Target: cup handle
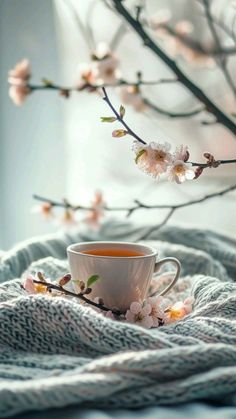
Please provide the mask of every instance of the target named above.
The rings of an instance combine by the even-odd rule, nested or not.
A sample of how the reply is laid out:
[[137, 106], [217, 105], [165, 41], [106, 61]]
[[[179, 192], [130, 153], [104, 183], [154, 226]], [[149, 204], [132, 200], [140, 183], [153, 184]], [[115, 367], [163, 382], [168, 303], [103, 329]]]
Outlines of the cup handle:
[[[155, 263], [154, 272], [154, 273], [158, 271], [160, 267], [166, 263], [170, 262], [174, 264], [176, 267], [176, 272], [174, 277], [170, 284], [159, 294], [159, 296], [163, 296], [175, 285], [179, 278], [181, 269], [181, 265], [178, 259], [177, 259], [173, 257], [169, 257], [162, 259]], [[155, 295], [156, 295], [156, 291], [149, 296], [151, 297]]]

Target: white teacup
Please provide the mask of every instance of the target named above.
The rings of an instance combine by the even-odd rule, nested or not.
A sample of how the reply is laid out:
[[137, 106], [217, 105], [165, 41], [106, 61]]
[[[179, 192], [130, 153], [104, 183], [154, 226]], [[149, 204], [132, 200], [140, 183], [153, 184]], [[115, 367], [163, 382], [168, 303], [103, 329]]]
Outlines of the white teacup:
[[[81, 291], [75, 281], [80, 280], [86, 282], [89, 277], [96, 274], [99, 275], [99, 280], [92, 285], [92, 292], [88, 296], [89, 300], [97, 297], [101, 297], [107, 307], [111, 308], [115, 307], [124, 312], [128, 309], [133, 301], [144, 301], [147, 295], [152, 277], [164, 263], [171, 262], [176, 266], [176, 272], [174, 277], [170, 284], [158, 295], [164, 295], [172, 288], [179, 278], [181, 266], [179, 261], [175, 258], [169, 257], [160, 260], [156, 262], [157, 250], [147, 245], [124, 242], [111, 242], [101, 241], [97, 242], [84, 242], [70, 245], [67, 250], [70, 268], [74, 285], [75, 292]], [[116, 256], [109, 256], [115, 252]], [[103, 256], [94, 253], [103, 253]], [[116, 255], [121, 253], [121, 257]]]

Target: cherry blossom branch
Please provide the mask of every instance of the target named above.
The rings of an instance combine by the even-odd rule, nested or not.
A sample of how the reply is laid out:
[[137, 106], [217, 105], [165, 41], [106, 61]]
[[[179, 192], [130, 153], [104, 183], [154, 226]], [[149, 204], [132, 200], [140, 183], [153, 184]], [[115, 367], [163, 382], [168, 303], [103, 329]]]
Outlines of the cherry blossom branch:
[[[229, 164], [236, 164], [236, 159], [218, 160], [213, 159], [213, 161], [209, 161], [206, 163], [188, 162], [194, 167], [200, 167], [204, 169], [207, 168], [212, 168], [212, 167], [216, 168], [220, 166], [220, 165]], [[204, 153], [207, 154], [209, 153]]]
[[[201, 163], [188, 161], [188, 163], [192, 165], [194, 167], [198, 167], [202, 169], [211, 168], [217, 168], [221, 165], [228, 164], [234, 164], [236, 163], [236, 159], [216, 160], [215, 160], [214, 156], [207, 152], [205, 152], [203, 156], [207, 159], [206, 163], [199, 162]], [[125, 133], [130, 135], [140, 142], [141, 143], [146, 145], [147, 143], [136, 134], [127, 124], [124, 120], [124, 114], [122, 117], [121, 115], [114, 107], [111, 102], [108, 96], [105, 88], [103, 86], [102, 90], [104, 94], [103, 98], [110, 108], [114, 114], [116, 118], [116, 120], [120, 122], [125, 128], [126, 129]], [[187, 115], [185, 114], [180, 114], [179, 112], [178, 117], [182, 116], [183, 117]], [[199, 112], [197, 109], [197, 113], [199, 113], [200, 109]], [[189, 114], [187, 116], [190, 116], [190, 112]], [[172, 116], [173, 118], [173, 113]]]
[[134, 87], [147, 86], [157, 85], [162, 84], [175, 83], [178, 81], [174, 78], [163, 78], [156, 80], [150, 81], [146, 81], [140, 78], [137, 81], [133, 82], [122, 79], [118, 79], [116, 83], [108, 84], [110, 83], [101, 84], [91, 83], [87, 82], [77, 87], [71, 87], [61, 86], [53, 83], [53, 82], [43, 78], [43, 84], [37, 85], [31, 84], [27, 84], [27, 86], [31, 91], [42, 90], [54, 90], [62, 92], [68, 92], [68, 94], [72, 92], [80, 92], [88, 89], [92, 90], [96, 90], [102, 87], [109, 87], [130, 86]]
[[[45, 80], [45, 84], [39, 85], [28, 84], [28, 86], [31, 91], [42, 90], [52, 90], [59, 91], [60, 95], [68, 97], [72, 92], [79, 92], [87, 90], [94, 91], [102, 87], [111, 87], [113, 88], [121, 86], [129, 86], [134, 87], [149, 86], [163, 84], [175, 83], [178, 81], [175, 79], [165, 78], [154, 81], [145, 81], [141, 79], [135, 82], [130, 82], [126, 80], [122, 79], [118, 80], [116, 84], [110, 84], [106, 83], [101, 86], [101, 84], [86, 83], [79, 87], [70, 87], [60, 86], [55, 84], [50, 81]], [[194, 116], [202, 112], [206, 109], [203, 107], [186, 112], [175, 112], [168, 110], [166, 110], [152, 103], [148, 98], [144, 98], [142, 94], [143, 103], [153, 110], [160, 114], [167, 116], [171, 118], [186, 118]]]
[[[116, 309], [111, 309], [107, 307], [102, 303], [97, 303], [85, 297], [84, 292], [76, 293], [74, 293], [66, 289], [62, 286], [51, 283], [45, 282], [47, 281], [42, 281], [34, 279], [33, 281], [36, 285], [37, 284], [41, 285], [45, 287], [50, 291], [51, 290], [55, 290], [66, 295], [77, 298], [90, 305], [106, 312], [110, 311], [114, 314], [116, 315], [120, 315], [122, 313], [118, 310]], [[71, 274], [66, 274], [69, 275]]]
[[[166, 209], [173, 210], [165, 222], [172, 216], [173, 212], [177, 210], [185, 207], [194, 205], [219, 196], [222, 196], [236, 189], [236, 184], [228, 187], [220, 191], [216, 192], [206, 195], [201, 198], [188, 201], [183, 203], [170, 205], [171, 204], [158, 204], [150, 205], [143, 203], [139, 200], [134, 201], [135, 205], [128, 207], [110, 207], [106, 205], [103, 206], [103, 210], [109, 212], [126, 211], [128, 216], [132, 215], [136, 211], [142, 209], [148, 210], [159, 209]], [[50, 204], [52, 208], [53, 207], [58, 207], [66, 209], [69, 209], [73, 211], [80, 211], [78, 210], [87, 211], [92, 211], [95, 209], [92, 207], [80, 205], [73, 205], [67, 201], [57, 201], [43, 197], [38, 195], [34, 195], [33, 198], [38, 201]]]
[[232, 119], [228, 116], [205, 94], [201, 88], [197, 86], [194, 82], [190, 80], [178, 66], [153, 40], [144, 29], [141, 23], [135, 19], [124, 5], [124, 1], [115, 0], [111, 0], [112, 3], [115, 9], [121, 17], [123, 17], [129, 24], [143, 41], [145, 47], [149, 48], [154, 54], [160, 58], [175, 75], [180, 83], [188, 90], [192, 93], [192, 95], [200, 101], [206, 107], [206, 111], [214, 115], [218, 123], [220, 123], [226, 127], [230, 131], [236, 136], [236, 125]]

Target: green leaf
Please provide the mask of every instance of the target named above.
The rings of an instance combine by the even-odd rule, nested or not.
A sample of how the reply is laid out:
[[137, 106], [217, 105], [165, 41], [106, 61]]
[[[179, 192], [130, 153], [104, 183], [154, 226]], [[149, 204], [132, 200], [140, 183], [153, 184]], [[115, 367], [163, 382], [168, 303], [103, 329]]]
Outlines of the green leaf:
[[87, 288], [90, 288], [92, 284], [93, 285], [98, 279], [99, 281], [99, 275], [92, 275], [92, 276], [88, 278], [87, 283]]
[[110, 122], [114, 122], [118, 119], [115, 117], [101, 117], [100, 120], [101, 118], [101, 122], [107, 122], [112, 123]]
[[230, 114], [235, 118], [236, 118], [236, 113], [234, 112]]
[[141, 150], [140, 150], [136, 156], [135, 161], [135, 162], [137, 165], [139, 158], [147, 151], [143, 149]]
[[125, 114], [125, 109], [123, 105], [121, 105], [120, 107], [119, 114], [120, 112], [120, 116], [123, 120], [123, 118]]

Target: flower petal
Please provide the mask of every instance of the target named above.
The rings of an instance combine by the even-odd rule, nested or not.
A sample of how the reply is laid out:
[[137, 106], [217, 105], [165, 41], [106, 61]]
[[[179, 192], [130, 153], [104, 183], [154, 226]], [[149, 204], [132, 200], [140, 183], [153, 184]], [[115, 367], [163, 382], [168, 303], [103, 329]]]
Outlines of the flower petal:
[[142, 310], [142, 306], [140, 302], [132, 302], [130, 306], [130, 310], [133, 314], [137, 314]]

